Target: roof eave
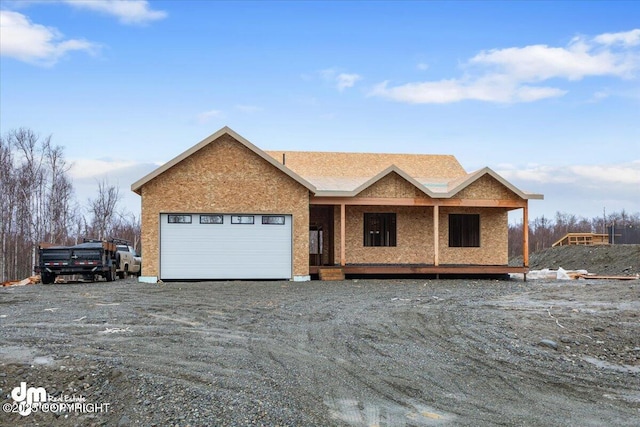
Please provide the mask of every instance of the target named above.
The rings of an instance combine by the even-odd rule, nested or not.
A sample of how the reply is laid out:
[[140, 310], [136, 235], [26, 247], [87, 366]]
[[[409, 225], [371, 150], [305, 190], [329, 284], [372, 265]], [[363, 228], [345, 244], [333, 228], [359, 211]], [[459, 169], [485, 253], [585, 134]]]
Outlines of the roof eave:
[[527, 200], [544, 200], [544, 195], [542, 194], [534, 193], [530, 193], [524, 192], [525, 195]]
[[475, 172], [471, 173], [468, 177], [455, 187], [450, 190], [446, 193], [442, 193], [444, 198], [450, 198], [479, 179], [484, 175], [488, 175], [492, 177], [521, 198], [526, 200], [531, 199], [543, 199], [543, 194], [529, 193], [525, 192], [519, 189], [489, 167], [485, 167]]
[[393, 164], [387, 168], [376, 175], [355, 189], [353, 191], [353, 195], [356, 195], [365, 189], [371, 186], [390, 174], [394, 172], [428, 196], [434, 198], [436, 195], [414, 178], [400, 168], [394, 164]]

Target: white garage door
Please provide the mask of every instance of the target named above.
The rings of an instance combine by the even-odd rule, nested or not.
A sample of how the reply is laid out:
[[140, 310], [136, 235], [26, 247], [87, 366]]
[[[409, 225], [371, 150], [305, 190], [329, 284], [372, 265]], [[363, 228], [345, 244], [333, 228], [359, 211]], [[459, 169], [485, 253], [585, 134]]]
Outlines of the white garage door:
[[214, 214], [161, 214], [160, 275], [161, 279], [290, 279], [292, 275], [292, 217], [288, 215], [262, 215], [244, 214], [240, 215]]

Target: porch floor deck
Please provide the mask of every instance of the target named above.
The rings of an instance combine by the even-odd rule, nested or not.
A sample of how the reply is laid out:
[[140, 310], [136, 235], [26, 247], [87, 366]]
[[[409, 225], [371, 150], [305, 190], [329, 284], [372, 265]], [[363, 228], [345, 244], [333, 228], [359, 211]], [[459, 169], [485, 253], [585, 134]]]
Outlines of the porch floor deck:
[[[364, 275], [368, 274], [375, 275], [411, 274], [430, 275], [500, 275], [512, 273], [528, 273], [530, 268], [522, 266], [517, 267], [502, 265], [442, 265], [436, 266], [432, 264], [348, 264], [342, 267], [345, 275]], [[318, 274], [319, 270], [323, 268], [332, 268], [341, 267], [338, 265], [331, 266], [310, 266], [310, 274]]]

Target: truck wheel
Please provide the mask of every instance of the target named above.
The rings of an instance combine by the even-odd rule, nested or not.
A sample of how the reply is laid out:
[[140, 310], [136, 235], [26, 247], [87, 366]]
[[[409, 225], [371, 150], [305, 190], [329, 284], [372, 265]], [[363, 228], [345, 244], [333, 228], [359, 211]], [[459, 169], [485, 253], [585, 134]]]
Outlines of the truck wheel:
[[55, 274], [45, 273], [41, 275], [41, 280], [43, 284], [50, 284], [54, 283], [55, 279]]
[[128, 276], [128, 266], [126, 263], [122, 271], [118, 271], [117, 274], [119, 279], [126, 279]]

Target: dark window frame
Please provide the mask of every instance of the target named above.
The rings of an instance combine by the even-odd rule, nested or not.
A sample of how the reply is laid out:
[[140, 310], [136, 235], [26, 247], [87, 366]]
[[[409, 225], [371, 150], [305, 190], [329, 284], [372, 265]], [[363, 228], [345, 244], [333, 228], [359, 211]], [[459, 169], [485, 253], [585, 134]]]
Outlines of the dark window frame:
[[[219, 225], [224, 223], [224, 215], [218, 214], [202, 214], [204, 215], [200, 215], [200, 224], [211, 225]], [[211, 221], [213, 222], [204, 221], [203, 223], [203, 218], [219, 218], [220, 220], [219, 222]]]
[[[251, 225], [255, 224], [255, 215], [232, 215], [231, 218], [231, 224], [238, 225]], [[240, 218], [250, 218], [252, 222], [244, 222], [237, 220]]]
[[396, 213], [392, 212], [390, 213], [364, 213], [363, 222], [363, 247], [397, 247], [397, 217]]
[[[192, 222], [192, 215], [182, 214], [168, 214], [168, 223], [173, 224], [191, 224]], [[178, 219], [179, 218], [189, 219], [184, 221]]]
[[481, 247], [480, 236], [481, 232], [480, 225], [480, 214], [449, 214], [449, 247]]
[[[286, 220], [284, 215], [263, 215], [262, 218], [262, 224], [265, 225], [284, 225], [286, 224]], [[270, 222], [271, 219], [280, 219], [283, 221], [281, 222]]]

